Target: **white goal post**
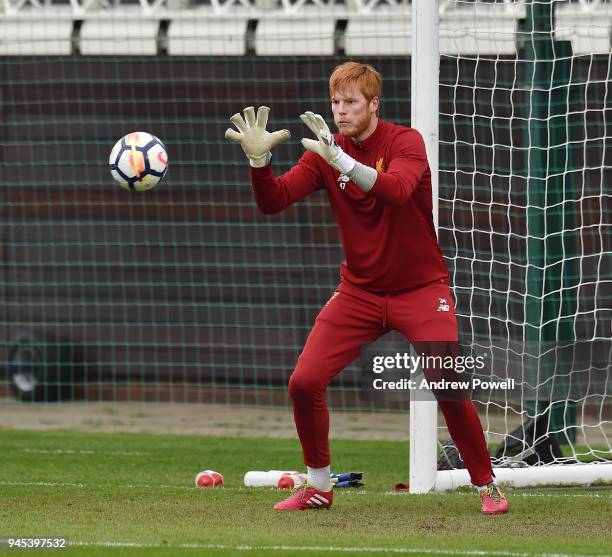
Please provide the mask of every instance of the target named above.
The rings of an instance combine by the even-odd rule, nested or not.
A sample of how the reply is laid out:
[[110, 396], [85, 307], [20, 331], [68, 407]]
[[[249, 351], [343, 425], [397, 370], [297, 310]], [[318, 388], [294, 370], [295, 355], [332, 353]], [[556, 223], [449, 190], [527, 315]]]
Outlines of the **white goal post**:
[[[461, 340], [505, 361], [506, 371], [518, 381], [515, 392], [474, 398], [492, 454], [496, 480], [514, 486], [612, 483], [612, 251], [612, 228], [606, 215], [612, 199], [612, 128], [609, 109], [612, 93], [610, 89], [612, 3], [601, 0], [509, 0], [486, 2], [479, 0], [412, 0], [411, 125], [423, 134], [431, 167], [435, 223], [449, 266], [457, 307]], [[410, 493], [444, 491], [471, 484], [465, 468], [439, 470], [438, 455], [448, 435], [435, 403], [418, 399], [418, 393], [410, 393]]]

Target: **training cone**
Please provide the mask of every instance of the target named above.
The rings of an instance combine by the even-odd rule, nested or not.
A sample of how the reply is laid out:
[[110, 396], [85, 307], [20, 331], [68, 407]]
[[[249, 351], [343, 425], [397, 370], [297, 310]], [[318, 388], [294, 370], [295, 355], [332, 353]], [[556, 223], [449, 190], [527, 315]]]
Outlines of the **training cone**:
[[210, 470], [206, 470], [198, 473], [195, 478], [195, 483], [196, 487], [203, 488], [219, 487], [223, 485], [224, 482], [223, 477], [220, 473]]
[[307, 479], [306, 474], [295, 473], [293, 474], [285, 474], [278, 480], [277, 487], [280, 489], [292, 489], [306, 483]]

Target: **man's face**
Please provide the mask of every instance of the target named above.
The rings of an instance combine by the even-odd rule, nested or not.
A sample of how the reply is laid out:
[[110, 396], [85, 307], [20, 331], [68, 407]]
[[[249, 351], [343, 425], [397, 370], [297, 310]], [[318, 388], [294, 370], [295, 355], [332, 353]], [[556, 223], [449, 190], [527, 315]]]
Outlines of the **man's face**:
[[335, 123], [341, 135], [359, 140], [365, 139], [364, 135], [367, 136], [375, 130], [377, 120], [376, 113], [379, 101], [376, 96], [372, 100], [368, 101], [363, 94], [355, 85], [344, 90], [335, 92], [332, 96], [332, 110]]

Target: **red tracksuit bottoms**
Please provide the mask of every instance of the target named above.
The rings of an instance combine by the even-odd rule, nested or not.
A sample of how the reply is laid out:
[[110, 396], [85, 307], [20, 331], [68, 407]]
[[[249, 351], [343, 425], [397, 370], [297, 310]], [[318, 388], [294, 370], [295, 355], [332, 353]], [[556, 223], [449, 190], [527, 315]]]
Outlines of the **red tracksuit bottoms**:
[[[319, 468], [330, 464], [329, 436], [329, 415], [326, 399], [326, 389], [334, 377], [361, 354], [362, 346], [375, 340], [391, 330], [397, 330], [407, 338], [420, 354], [420, 341], [425, 347], [428, 341], [458, 341], [458, 331], [452, 295], [446, 281], [437, 281], [406, 293], [388, 296], [378, 296], [355, 286], [342, 282], [334, 294], [319, 313], [289, 382], [289, 393], [292, 401], [295, 422], [306, 465]], [[450, 434], [460, 453], [474, 485], [484, 485], [493, 480], [491, 463], [480, 420], [473, 404], [469, 399], [438, 401]], [[439, 311], [443, 299], [449, 311]]]

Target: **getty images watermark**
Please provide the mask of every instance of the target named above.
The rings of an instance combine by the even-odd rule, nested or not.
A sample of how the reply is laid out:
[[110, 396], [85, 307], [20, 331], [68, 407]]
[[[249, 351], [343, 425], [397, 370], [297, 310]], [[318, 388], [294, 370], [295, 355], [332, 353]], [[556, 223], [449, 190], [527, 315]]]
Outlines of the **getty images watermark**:
[[382, 342], [378, 341], [366, 348], [360, 361], [361, 398], [367, 400], [407, 401], [412, 398], [430, 401], [434, 395], [437, 400], [452, 400], [472, 398], [505, 399], [514, 391], [518, 392], [520, 384], [515, 374], [509, 374], [493, 368], [490, 352], [454, 342], [441, 342], [436, 341], [416, 343], [412, 346], [393, 341]]
[[359, 364], [361, 398], [368, 401], [391, 401], [404, 402], [411, 399], [422, 400], [452, 400], [464, 398], [510, 402], [526, 400], [575, 400], [598, 394], [602, 396], [612, 391], [612, 339], [579, 341], [526, 342], [504, 338], [487, 337], [467, 343], [450, 341], [416, 341], [411, 345], [397, 335], [388, 339], [380, 339], [364, 348]]
[[[515, 379], [510, 377], [503, 380], [494, 380], [490, 378], [474, 375], [475, 371], [482, 371], [486, 369], [486, 355], [473, 356], [417, 354], [412, 354], [404, 352], [391, 355], [380, 355], [372, 357], [372, 371], [375, 375], [372, 380], [372, 386], [374, 390], [427, 390], [435, 391], [442, 390], [471, 390], [475, 389], [490, 390], [511, 390], [516, 387]], [[410, 376], [390, 379], [385, 372], [399, 372]], [[423, 370], [429, 370], [430, 374], [423, 374]]]

